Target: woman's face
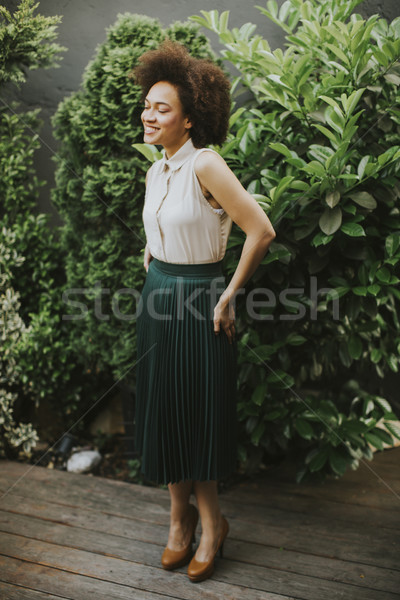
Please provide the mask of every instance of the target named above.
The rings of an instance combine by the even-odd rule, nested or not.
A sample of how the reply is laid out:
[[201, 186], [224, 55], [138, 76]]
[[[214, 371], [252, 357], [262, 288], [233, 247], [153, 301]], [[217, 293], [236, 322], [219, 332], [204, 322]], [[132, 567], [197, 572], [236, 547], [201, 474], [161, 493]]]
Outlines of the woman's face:
[[186, 142], [190, 135], [189, 131], [191, 126], [190, 120], [183, 113], [183, 108], [177, 90], [174, 85], [166, 81], [160, 81], [153, 85], [149, 91], [145, 100], [145, 107], [142, 113], [141, 117], [144, 127], [144, 142], [151, 144], [162, 145], [166, 150], [168, 156], [170, 156], [179, 149], [182, 144]]

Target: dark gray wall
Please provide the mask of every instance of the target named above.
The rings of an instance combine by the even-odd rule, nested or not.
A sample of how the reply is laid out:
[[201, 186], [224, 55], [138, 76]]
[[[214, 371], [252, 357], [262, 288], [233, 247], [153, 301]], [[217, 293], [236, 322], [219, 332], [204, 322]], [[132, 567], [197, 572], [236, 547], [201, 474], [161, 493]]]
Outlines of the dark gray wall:
[[[57, 142], [52, 135], [50, 117], [56, 110], [58, 104], [65, 96], [79, 87], [84, 68], [95, 53], [96, 46], [105, 40], [105, 29], [114, 23], [119, 13], [130, 12], [158, 18], [165, 27], [177, 20], [185, 20], [192, 15], [200, 14], [200, 10], [211, 10], [216, 8], [220, 11], [230, 10], [230, 26], [240, 26], [246, 22], [257, 23], [257, 32], [267, 39], [273, 49], [283, 45], [283, 37], [280, 29], [266, 18], [255, 8], [255, 4], [265, 5], [264, 0], [174, 0], [165, 1], [158, 0], [41, 0], [37, 12], [46, 15], [62, 15], [62, 22], [58, 28], [58, 42], [69, 49], [63, 55], [60, 68], [47, 70], [40, 70], [29, 73], [28, 80], [19, 90], [9, 90], [8, 98], [14, 97], [21, 101], [23, 108], [40, 107], [44, 123], [41, 133], [41, 149], [36, 152], [36, 165], [39, 178], [46, 180], [47, 184], [41, 191], [39, 210], [51, 213], [54, 224], [60, 222], [56, 213], [49, 200], [49, 192], [54, 183], [54, 171], [55, 165], [51, 158], [57, 151]], [[367, 0], [356, 10], [365, 16], [378, 13], [390, 21], [400, 14], [400, 0]], [[216, 37], [204, 29], [217, 53], [221, 47]], [[18, 0], [3, 0], [3, 5], [13, 12], [18, 4]], [[282, 4], [284, 0], [278, 0], [278, 5]]]

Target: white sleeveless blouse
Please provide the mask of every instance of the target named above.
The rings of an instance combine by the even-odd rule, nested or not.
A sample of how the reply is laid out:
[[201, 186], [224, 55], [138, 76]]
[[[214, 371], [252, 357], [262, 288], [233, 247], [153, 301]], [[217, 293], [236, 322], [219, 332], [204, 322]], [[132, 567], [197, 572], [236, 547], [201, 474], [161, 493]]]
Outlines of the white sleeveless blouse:
[[166, 262], [186, 264], [217, 262], [224, 257], [228, 238], [232, 227], [232, 218], [222, 209], [214, 209], [203, 194], [193, 166], [196, 158], [203, 151], [216, 152], [207, 148], [196, 149], [190, 137], [185, 144], [169, 159], [164, 156], [150, 167], [148, 173], [145, 199], [142, 216], [148, 247], [153, 257]]

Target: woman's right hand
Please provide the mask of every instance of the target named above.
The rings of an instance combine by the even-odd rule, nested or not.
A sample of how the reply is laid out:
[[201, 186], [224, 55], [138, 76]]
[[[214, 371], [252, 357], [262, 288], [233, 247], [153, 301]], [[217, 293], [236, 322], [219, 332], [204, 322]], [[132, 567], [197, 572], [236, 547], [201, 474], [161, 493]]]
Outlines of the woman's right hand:
[[147, 273], [148, 271], [149, 265], [153, 257], [152, 256], [149, 249], [147, 243], [145, 248], [144, 255], [144, 267], [146, 271]]

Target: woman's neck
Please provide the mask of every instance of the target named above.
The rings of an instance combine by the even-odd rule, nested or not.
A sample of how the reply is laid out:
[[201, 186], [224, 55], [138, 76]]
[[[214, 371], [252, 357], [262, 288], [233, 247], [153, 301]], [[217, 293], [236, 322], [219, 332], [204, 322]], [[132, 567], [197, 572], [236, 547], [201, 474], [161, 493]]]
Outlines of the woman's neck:
[[169, 146], [164, 146], [166, 157], [168, 161], [186, 142], [187, 142], [190, 137], [190, 135], [188, 134], [182, 137], [176, 144]]

